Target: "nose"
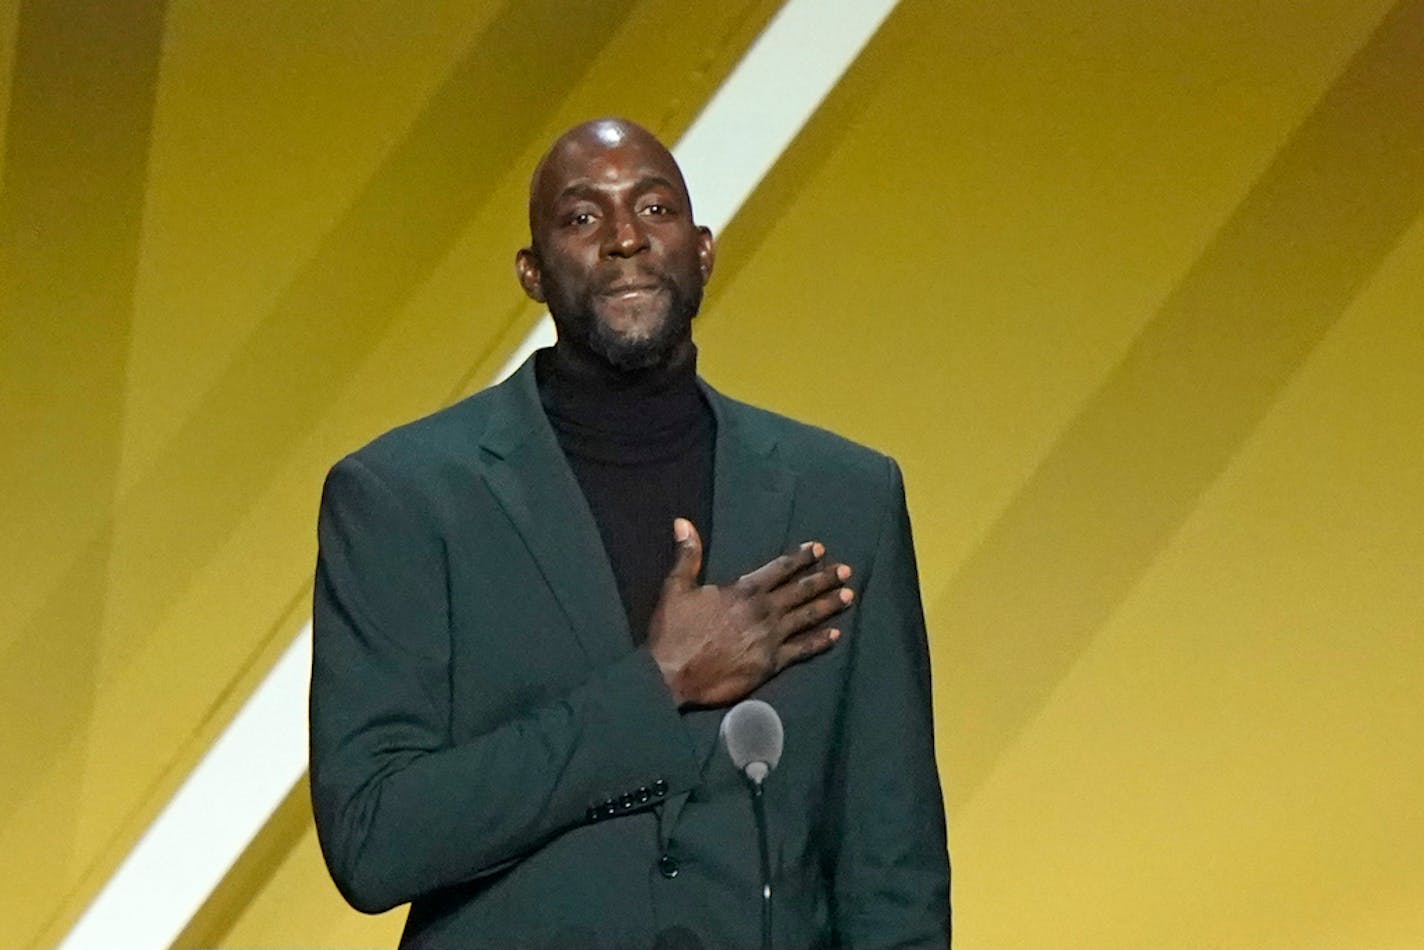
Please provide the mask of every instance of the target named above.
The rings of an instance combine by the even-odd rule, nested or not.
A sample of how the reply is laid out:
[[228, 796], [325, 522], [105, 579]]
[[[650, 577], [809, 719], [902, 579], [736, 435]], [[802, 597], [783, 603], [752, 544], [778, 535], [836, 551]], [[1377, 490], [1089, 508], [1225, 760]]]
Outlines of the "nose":
[[627, 211], [619, 210], [611, 216], [607, 233], [605, 253], [610, 256], [629, 257], [637, 254], [646, 249], [648, 245], [647, 236], [635, 211]]

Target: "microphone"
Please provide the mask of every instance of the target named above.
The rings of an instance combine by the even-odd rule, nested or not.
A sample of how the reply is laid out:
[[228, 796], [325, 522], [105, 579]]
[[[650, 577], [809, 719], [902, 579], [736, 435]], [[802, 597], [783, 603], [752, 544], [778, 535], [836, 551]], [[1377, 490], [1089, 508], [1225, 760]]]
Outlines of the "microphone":
[[781, 720], [774, 708], [764, 701], [749, 698], [739, 703], [725, 715], [720, 728], [721, 735], [733, 764], [757, 787], [778, 764], [783, 750], [784, 732]]
[[766, 818], [762, 783], [779, 762], [784, 746], [784, 732], [781, 720], [773, 707], [761, 700], [749, 699], [738, 703], [724, 717], [719, 731], [733, 764], [748, 780], [751, 794], [759, 848], [762, 881], [761, 894], [761, 947], [766, 950], [772, 949], [772, 888]]

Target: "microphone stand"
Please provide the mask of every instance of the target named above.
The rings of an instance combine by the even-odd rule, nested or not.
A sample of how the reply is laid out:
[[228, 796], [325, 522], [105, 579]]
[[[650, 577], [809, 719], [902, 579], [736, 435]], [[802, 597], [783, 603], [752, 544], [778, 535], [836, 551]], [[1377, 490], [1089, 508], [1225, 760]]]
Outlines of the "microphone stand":
[[761, 950], [772, 950], [772, 888], [768, 837], [762, 781], [770, 771], [764, 763], [754, 762], [747, 767], [746, 772], [749, 781], [759, 849], [762, 885], [761, 892]]
[[784, 739], [784, 729], [780, 718], [773, 707], [760, 699], [746, 699], [734, 706], [723, 718], [720, 733], [734, 766], [743, 773], [749, 784], [757, 834], [761, 873], [761, 950], [771, 950], [773, 943], [772, 914], [772, 876], [767, 827], [766, 808], [763, 793], [763, 782], [781, 759]]

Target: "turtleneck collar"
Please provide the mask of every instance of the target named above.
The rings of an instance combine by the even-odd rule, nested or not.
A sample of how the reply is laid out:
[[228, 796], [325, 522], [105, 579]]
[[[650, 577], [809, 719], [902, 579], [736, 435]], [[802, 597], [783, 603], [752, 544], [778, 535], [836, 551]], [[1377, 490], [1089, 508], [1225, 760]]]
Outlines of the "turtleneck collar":
[[543, 407], [567, 451], [609, 462], [637, 464], [676, 456], [711, 425], [711, 413], [697, 385], [695, 346], [690, 343], [665, 364], [638, 371], [620, 371], [589, 353], [561, 344], [536, 354], [536, 377]]

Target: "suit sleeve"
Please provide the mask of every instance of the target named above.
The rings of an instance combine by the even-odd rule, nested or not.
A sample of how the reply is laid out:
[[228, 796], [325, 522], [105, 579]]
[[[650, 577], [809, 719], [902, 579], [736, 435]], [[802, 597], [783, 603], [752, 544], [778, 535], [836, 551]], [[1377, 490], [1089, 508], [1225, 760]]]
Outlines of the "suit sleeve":
[[[377, 913], [430, 891], [499, 870], [572, 827], [651, 804], [695, 785], [698, 771], [687, 733], [654, 663], [645, 651], [635, 651], [592, 674], [563, 696], [457, 746], [451, 741], [450, 628], [446, 550], [433, 516], [353, 456], [333, 467], [323, 491], [314, 600], [313, 669], [310, 706], [312, 799], [320, 842], [335, 883], [353, 907]], [[602, 811], [589, 809], [609, 799], [615, 802]]]
[[950, 939], [949, 872], [945, 818], [935, 757], [928, 647], [909, 520], [901, 474], [894, 461], [887, 459], [890, 491], [873, 559], [861, 585], [857, 623], [848, 642], [854, 652], [839, 747], [839, 833], [834, 879], [836, 929], [842, 947], [948, 947]]

